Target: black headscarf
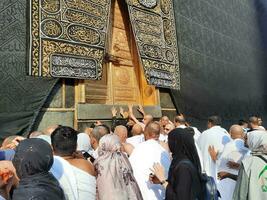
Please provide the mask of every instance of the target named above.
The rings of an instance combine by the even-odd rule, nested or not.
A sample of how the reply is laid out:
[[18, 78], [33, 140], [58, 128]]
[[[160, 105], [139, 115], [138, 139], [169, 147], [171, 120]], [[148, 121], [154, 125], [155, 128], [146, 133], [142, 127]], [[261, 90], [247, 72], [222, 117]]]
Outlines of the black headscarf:
[[201, 173], [201, 167], [199, 158], [195, 144], [192, 131], [188, 128], [184, 129], [180, 128], [177, 128], [173, 130], [168, 134], [168, 144], [173, 158], [169, 171], [169, 177], [172, 176], [172, 173], [174, 169], [178, 164], [181, 160], [189, 159], [192, 163], [196, 168], [199, 174]]
[[14, 158], [12, 162], [16, 170], [17, 174], [20, 179], [19, 185], [14, 191], [12, 200], [26, 200], [31, 199], [46, 200], [64, 200], [64, 194], [58, 182], [55, 178], [49, 171], [53, 163], [53, 157], [52, 150], [49, 144], [45, 141], [41, 139], [36, 138], [32, 138], [21, 141], [16, 150]]

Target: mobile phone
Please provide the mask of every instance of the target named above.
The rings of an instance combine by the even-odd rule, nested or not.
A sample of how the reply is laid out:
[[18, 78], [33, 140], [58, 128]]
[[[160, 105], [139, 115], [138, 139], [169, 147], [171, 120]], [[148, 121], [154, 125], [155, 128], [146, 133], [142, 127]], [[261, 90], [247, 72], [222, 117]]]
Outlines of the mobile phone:
[[95, 160], [95, 158], [87, 152], [83, 152], [83, 155], [86, 160], [89, 158], [89, 160], [93, 163]]

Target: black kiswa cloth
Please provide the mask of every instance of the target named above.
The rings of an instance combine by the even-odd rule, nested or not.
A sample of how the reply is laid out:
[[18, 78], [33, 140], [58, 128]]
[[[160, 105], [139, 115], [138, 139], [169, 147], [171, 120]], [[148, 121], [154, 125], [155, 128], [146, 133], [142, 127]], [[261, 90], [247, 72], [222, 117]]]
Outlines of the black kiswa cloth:
[[17, 174], [20, 179], [19, 185], [14, 191], [12, 200], [65, 200], [64, 193], [56, 179], [49, 171], [53, 163], [53, 159], [52, 150], [49, 144], [41, 139], [33, 138], [24, 140], [18, 145], [13, 161], [12, 161], [15, 168], [16, 168]]

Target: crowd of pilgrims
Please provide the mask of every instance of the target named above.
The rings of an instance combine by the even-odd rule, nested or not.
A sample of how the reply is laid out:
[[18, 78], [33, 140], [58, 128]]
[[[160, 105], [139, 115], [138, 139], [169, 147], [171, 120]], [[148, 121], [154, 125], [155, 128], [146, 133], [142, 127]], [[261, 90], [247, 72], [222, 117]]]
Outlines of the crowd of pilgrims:
[[198, 200], [205, 199], [204, 186], [200, 176], [204, 173], [213, 178], [217, 186], [219, 199], [228, 200], [241, 200], [245, 199], [262, 200], [267, 199], [267, 133], [262, 125], [262, 119], [254, 115], [247, 120], [241, 120], [230, 127], [229, 132], [222, 127], [220, 116], [210, 116], [207, 121], [207, 129], [201, 133], [197, 128], [189, 125], [182, 114], [177, 115], [172, 122], [166, 115], [156, 122], [152, 115], [145, 113], [141, 106], [137, 109], [144, 115], [142, 121], [137, 120], [133, 113], [133, 107], [129, 105], [127, 113], [121, 107], [118, 111], [112, 107], [112, 123], [111, 128], [103, 123], [98, 121], [80, 133], [70, 127], [58, 125], [53, 125], [42, 131], [35, 131], [29, 134], [27, 138], [19, 136], [10, 136], [3, 141], [0, 152], [0, 199], [29, 200], [46, 200], [91, 200], [95, 199], [102, 200]]

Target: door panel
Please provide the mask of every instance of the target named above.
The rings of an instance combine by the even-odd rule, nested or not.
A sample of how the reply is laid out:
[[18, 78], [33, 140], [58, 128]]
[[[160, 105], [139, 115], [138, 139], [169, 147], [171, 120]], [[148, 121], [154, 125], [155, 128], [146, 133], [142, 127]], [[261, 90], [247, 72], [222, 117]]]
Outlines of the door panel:
[[102, 81], [84, 81], [85, 93], [85, 103], [104, 104], [126, 104], [130, 103], [133, 104], [156, 105], [158, 104], [157, 99], [157, 92], [154, 86], [148, 86], [144, 77], [143, 71], [140, 67], [139, 61], [134, 38], [132, 32], [126, 3], [124, 1], [116, 0], [113, 3], [111, 12], [112, 22], [110, 28], [111, 28], [109, 42], [109, 61], [104, 66]]

